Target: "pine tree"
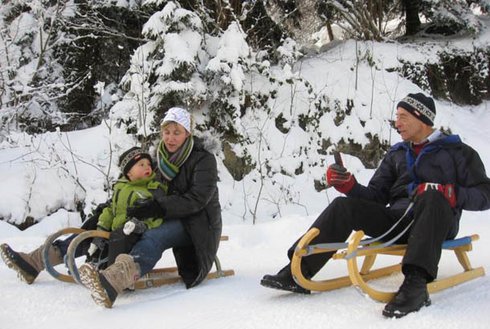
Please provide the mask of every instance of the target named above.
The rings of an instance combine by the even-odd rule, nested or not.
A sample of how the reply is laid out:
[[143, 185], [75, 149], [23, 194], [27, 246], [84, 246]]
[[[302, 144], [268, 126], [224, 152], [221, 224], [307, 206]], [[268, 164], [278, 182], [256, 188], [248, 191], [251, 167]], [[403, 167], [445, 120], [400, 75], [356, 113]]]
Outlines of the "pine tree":
[[[421, 13], [428, 19], [429, 23], [425, 30], [426, 33], [449, 35], [468, 32], [473, 33], [477, 33], [481, 28], [481, 24], [473, 13], [468, 1], [464, 0], [421, 0]], [[473, 4], [485, 6], [486, 1], [477, 1]]]

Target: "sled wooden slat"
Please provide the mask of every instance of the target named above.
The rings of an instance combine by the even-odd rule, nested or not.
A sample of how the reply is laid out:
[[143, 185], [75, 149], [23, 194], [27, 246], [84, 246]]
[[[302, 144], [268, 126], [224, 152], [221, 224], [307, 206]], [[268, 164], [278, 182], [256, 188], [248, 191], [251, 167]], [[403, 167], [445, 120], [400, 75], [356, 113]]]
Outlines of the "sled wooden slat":
[[433, 282], [428, 284], [428, 291], [431, 293], [440, 291], [474, 279], [485, 275], [484, 267], [479, 267], [474, 269], [467, 271], [459, 273], [447, 278], [439, 279]]
[[[79, 228], [65, 228], [51, 235], [46, 241], [44, 245], [44, 251], [60, 236], [68, 234], [78, 234], [70, 243], [65, 258], [65, 263], [68, 270], [68, 274], [63, 274], [57, 271], [49, 262], [47, 256], [47, 251], [43, 252], [43, 260], [48, 271], [53, 277], [64, 282], [77, 283], [81, 283], [77, 266], [74, 255], [81, 242], [87, 239], [96, 237], [109, 238], [110, 233], [98, 230], [91, 230], [87, 231]], [[135, 289], [144, 289], [152, 287], [158, 287], [163, 285], [176, 283], [183, 280], [177, 273], [177, 267], [167, 267], [165, 268], [156, 268], [138, 280], [135, 284]], [[235, 275], [234, 270], [222, 270], [218, 256], [215, 256], [215, 263], [216, 271], [208, 274], [206, 279], [211, 279]], [[225, 235], [220, 237], [220, 241], [228, 241], [229, 237]]]
[[[178, 282], [182, 282], [182, 278], [177, 274], [177, 270], [176, 266], [171, 268], [162, 268], [154, 270], [138, 280], [135, 284], [135, 289], [144, 289], [162, 286], [164, 285], [173, 284]], [[235, 274], [233, 270], [225, 270], [220, 272], [216, 271], [208, 273], [207, 279], [214, 279], [227, 276], [231, 276]]]
[[[372, 270], [377, 255], [381, 254], [385, 255], [404, 256], [406, 249], [406, 245], [395, 245], [377, 248], [366, 248], [359, 245], [365, 234], [361, 231], [354, 232], [347, 245], [347, 249], [338, 251], [332, 256], [332, 260], [346, 260], [347, 264], [348, 276], [345, 276], [327, 280], [316, 280], [308, 279], [301, 273], [301, 258], [311, 254], [333, 252], [333, 250], [309, 245], [320, 232], [317, 228], [311, 228], [299, 241], [291, 262], [291, 268], [294, 279], [301, 287], [314, 291], [327, 291], [353, 285], [357, 287], [373, 299], [382, 302], [389, 302], [393, 297], [395, 292], [380, 291], [368, 285], [367, 281], [396, 273], [401, 271], [401, 264], [397, 264]], [[462, 267], [463, 271], [427, 284], [429, 293], [437, 292], [485, 275], [484, 267], [473, 268], [466, 253], [472, 250], [472, 242], [478, 240], [479, 236], [477, 234], [444, 242], [443, 249], [453, 251]], [[358, 267], [357, 257], [365, 257], [360, 270]]]

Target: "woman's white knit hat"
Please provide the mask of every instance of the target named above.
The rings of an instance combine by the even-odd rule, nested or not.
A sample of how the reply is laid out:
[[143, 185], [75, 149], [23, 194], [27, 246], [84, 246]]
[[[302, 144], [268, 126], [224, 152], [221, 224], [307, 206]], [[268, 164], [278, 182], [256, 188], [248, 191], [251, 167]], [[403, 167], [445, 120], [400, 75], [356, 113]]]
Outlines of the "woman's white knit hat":
[[190, 134], [191, 132], [191, 120], [190, 113], [186, 110], [182, 108], [178, 107], [172, 107], [167, 111], [165, 116], [161, 122], [162, 127], [166, 122], [174, 122], [178, 123], [184, 127]]

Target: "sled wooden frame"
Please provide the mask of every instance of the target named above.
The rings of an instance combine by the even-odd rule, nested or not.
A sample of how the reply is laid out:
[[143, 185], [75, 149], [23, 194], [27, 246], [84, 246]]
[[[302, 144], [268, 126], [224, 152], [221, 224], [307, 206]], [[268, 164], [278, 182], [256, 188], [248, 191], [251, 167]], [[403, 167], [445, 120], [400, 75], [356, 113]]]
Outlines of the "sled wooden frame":
[[[359, 246], [364, 235], [363, 231], [355, 231], [349, 240], [346, 249], [337, 251], [308, 245], [320, 232], [318, 228], [312, 228], [301, 238], [292, 257], [291, 268], [294, 279], [303, 288], [313, 291], [328, 291], [352, 285], [358, 287], [361, 291], [377, 301], [386, 303], [392, 300], [395, 293], [378, 290], [367, 284], [367, 281], [390, 275], [401, 271], [401, 263], [372, 270], [377, 254], [403, 256], [406, 250], [406, 245], [393, 245], [386, 247], [378, 248]], [[443, 242], [443, 250], [452, 250], [463, 268], [462, 272], [432, 282], [427, 284], [429, 293], [437, 292], [485, 275], [484, 267], [472, 268], [467, 253], [472, 250], [472, 242], [478, 240], [480, 236], [477, 234]], [[347, 261], [348, 276], [316, 281], [308, 279], [304, 276], [301, 270], [301, 260], [304, 256], [327, 252], [335, 252], [331, 259], [336, 260], [342, 259]], [[364, 257], [363, 263], [359, 271], [357, 257]]]
[[[110, 234], [109, 232], [94, 230], [86, 230], [79, 228], [64, 228], [49, 236], [44, 243], [43, 256], [43, 261], [46, 269], [50, 275], [59, 280], [65, 282], [81, 284], [79, 274], [74, 255], [76, 250], [82, 241], [89, 238], [100, 237], [108, 239]], [[178, 274], [177, 267], [169, 267], [167, 268], [156, 268], [138, 280], [135, 284], [135, 289], [144, 289], [152, 287], [156, 287], [176, 283], [183, 280]], [[52, 243], [59, 237], [68, 234], [78, 234], [70, 243], [64, 260], [69, 274], [64, 274], [57, 271], [48, 261], [48, 250]], [[213, 279], [235, 275], [234, 270], [223, 270], [221, 264], [216, 254], [214, 263], [216, 270], [207, 274], [207, 279]], [[229, 236], [221, 236], [220, 241], [227, 241]]]

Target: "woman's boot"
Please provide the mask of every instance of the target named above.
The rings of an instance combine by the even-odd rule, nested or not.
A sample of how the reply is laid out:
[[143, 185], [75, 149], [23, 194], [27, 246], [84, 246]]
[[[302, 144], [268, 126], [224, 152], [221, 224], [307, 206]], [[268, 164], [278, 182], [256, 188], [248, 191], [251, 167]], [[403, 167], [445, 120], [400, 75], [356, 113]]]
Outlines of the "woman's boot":
[[[30, 253], [16, 252], [6, 244], [2, 244], [0, 247], [0, 255], [7, 266], [17, 272], [17, 276], [23, 281], [29, 284], [32, 284], [41, 271], [44, 270], [43, 254], [44, 246], [41, 246]], [[63, 261], [60, 250], [55, 246], [51, 246], [48, 253], [49, 262], [54, 266], [62, 263]]]
[[79, 270], [80, 279], [85, 286], [90, 290], [93, 299], [97, 304], [107, 308], [111, 308], [116, 299], [118, 294], [122, 293], [124, 289], [131, 287], [140, 277], [140, 268], [138, 264], [134, 262], [132, 256], [125, 254], [120, 254], [116, 259], [114, 263], [106, 269], [99, 271], [92, 265], [88, 263], [82, 265]]

